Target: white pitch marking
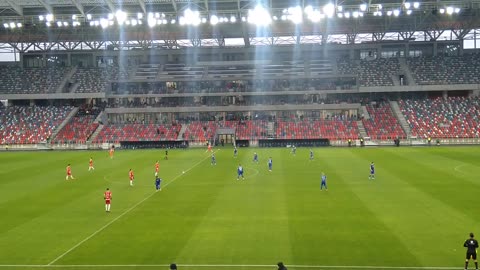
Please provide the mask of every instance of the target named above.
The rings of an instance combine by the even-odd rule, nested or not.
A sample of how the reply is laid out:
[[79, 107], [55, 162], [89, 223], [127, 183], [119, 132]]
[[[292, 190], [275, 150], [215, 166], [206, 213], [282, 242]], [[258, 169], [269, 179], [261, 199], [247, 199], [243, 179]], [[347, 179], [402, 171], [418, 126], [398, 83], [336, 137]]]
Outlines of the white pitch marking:
[[[153, 192], [142, 200], [134, 205], [118, 216], [84, 239], [62, 254], [46, 265], [48, 266], [52, 266], [53, 262], [54, 263], [68, 254], [79, 246], [81, 245], [99, 233], [112, 224], [125, 215], [150, 198], [155, 194], [158, 192]], [[203, 159], [185, 171], [185, 173], [196, 167], [210, 157], [211, 156], [208, 156]], [[181, 173], [181, 174], [177, 176], [163, 186], [163, 188], [164, 188], [177, 179], [184, 175], [184, 173]]]
[[[291, 268], [295, 268], [338, 269], [392, 269], [423, 270], [454, 270], [459, 268], [457, 267], [438, 267], [424, 266], [426, 267], [418, 266], [374, 266], [336, 265], [338, 266], [330, 265], [290, 265], [286, 265]], [[143, 264], [107, 265], [88, 265], [83, 265], [0, 265], [0, 268], [19, 268], [23, 267], [40, 268], [110, 268], [128, 268], [149, 267], [153, 268], [158, 267], [168, 267], [168, 264]], [[223, 264], [176, 264], [180, 267], [209, 267], [214, 268], [227, 267], [250, 268], [271, 268], [277, 265], [266, 265], [258, 264], [260, 265]]]
[[461, 170], [460, 169], [460, 168], [465, 166], [468, 164], [461, 164], [457, 166], [453, 169], [458, 172], [463, 173], [465, 174], [466, 173]]

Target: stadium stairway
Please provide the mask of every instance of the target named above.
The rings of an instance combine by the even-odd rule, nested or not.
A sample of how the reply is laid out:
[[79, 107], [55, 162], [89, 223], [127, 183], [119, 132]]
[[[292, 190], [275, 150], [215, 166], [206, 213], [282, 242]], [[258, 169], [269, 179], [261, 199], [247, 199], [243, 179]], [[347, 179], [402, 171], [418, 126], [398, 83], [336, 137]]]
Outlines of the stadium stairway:
[[177, 139], [177, 141], [182, 141], [184, 137], [184, 134], [187, 129], [187, 126], [189, 125], [184, 124], [186, 125], [182, 125], [181, 129], [178, 134]]
[[406, 85], [414, 86], [417, 85], [410, 69], [405, 60], [405, 58], [398, 58], [399, 62], [401, 71], [403, 71], [407, 81]]
[[76, 106], [67, 116], [63, 122], [53, 131], [51, 136], [50, 137], [47, 141], [49, 143], [58, 135], [59, 131], [63, 129], [67, 123], [69, 123], [74, 116], [76, 115], [79, 110], [78, 106], [77, 108]]
[[268, 138], [276, 138], [276, 133], [275, 122], [270, 122], [272, 121], [268, 122], [267, 126], [267, 130]]
[[361, 115], [363, 118], [368, 120], [369, 118], [370, 120], [370, 116], [366, 107], [367, 106], [362, 105], [364, 106], [361, 106]]
[[362, 121], [360, 120], [361, 121], [356, 121], [357, 123], [359, 133], [362, 138], [368, 137], [368, 136]]
[[56, 93], [62, 93], [65, 91], [70, 90], [65, 88], [67, 84], [70, 80], [73, 75], [77, 70], [77, 68], [79, 67], [75, 66], [68, 72], [60, 83], [56, 90]]
[[399, 105], [397, 101], [389, 101], [390, 105], [395, 116], [399, 122], [401, 126], [408, 138], [412, 135], [412, 132], [410, 127], [405, 117], [402, 113], [400, 109]]
[[106, 120], [106, 115], [104, 111], [101, 111], [95, 120], [94, 123], [99, 123], [99, 125], [97, 128], [91, 135], [87, 140], [87, 143], [92, 143], [94, 140], [98, 135], [100, 133], [104, 126], [103, 121], [105, 117]]
[[102, 125], [101, 123], [88, 139], [87, 142], [89, 144], [93, 142], [104, 127], [103, 123]]

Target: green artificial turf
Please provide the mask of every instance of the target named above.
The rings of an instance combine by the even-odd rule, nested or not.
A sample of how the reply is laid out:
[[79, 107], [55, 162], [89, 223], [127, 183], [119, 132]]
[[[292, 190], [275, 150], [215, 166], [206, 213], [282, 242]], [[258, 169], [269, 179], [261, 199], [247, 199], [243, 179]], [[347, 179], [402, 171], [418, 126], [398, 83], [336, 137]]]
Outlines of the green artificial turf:
[[[210, 165], [210, 154], [201, 149], [169, 151], [169, 160], [163, 160], [164, 150], [117, 150], [112, 161], [104, 151], [50, 152], [0, 152], [0, 269], [168, 269], [167, 265], [175, 261], [183, 269], [274, 269], [277, 262], [282, 261], [291, 269], [305, 269], [298, 266], [315, 266], [319, 269], [339, 269], [325, 266], [463, 267], [465, 251], [462, 246], [470, 231], [480, 235], [480, 210], [478, 206], [480, 185], [480, 147], [407, 148], [314, 148], [315, 160], [310, 162], [308, 148], [298, 148], [294, 157], [287, 148], [239, 148], [239, 157], [233, 158], [232, 148], [216, 148], [217, 166]], [[154, 162], [159, 159], [163, 190], [156, 193], [154, 188]], [[108, 187], [113, 191], [112, 212], [107, 214], [104, 209], [103, 192]], [[236, 181], [236, 168], [240, 162], [245, 167], [246, 180]], [[320, 175], [323, 171], [328, 177], [328, 191], [320, 191]], [[376, 180], [368, 180], [370, 161], [376, 162]], [[65, 181], [65, 169], [69, 162], [76, 180]], [[128, 168], [135, 170], [135, 187], [129, 187]], [[96, 171], [87, 172], [90, 155], [94, 159]], [[268, 172], [267, 159], [270, 155], [273, 159], [273, 172]], [[258, 152], [260, 161], [257, 165], [252, 162], [254, 152]], [[221, 267], [197, 265], [226, 265]]]

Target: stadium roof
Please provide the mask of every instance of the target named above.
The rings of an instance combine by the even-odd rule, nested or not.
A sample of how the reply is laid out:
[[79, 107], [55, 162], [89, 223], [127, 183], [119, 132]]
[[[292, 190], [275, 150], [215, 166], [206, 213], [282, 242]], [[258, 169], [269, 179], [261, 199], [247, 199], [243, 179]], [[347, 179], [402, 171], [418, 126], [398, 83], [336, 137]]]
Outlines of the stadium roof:
[[[378, 38], [389, 32], [405, 33], [404, 39], [411, 37], [413, 32], [424, 31], [434, 40], [439, 36], [436, 32], [452, 29], [459, 40], [472, 29], [480, 28], [480, 0], [445, 1], [441, 0], [416, 1], [380, 0], [261, 0], [254, 1], [244, 0], [59, 0], [0, 0], [0, 42], [8, 43], [58, 41], [113, 40], [121, 41], [135, 40], [217, 38], [248, 38], [258, 36], [282, 36], [331, 35], [336, 34], [355, 35], [363, 33], [375, 33]], [[197, 17], [190, 20], [188, 12]], [[258, 30], [258, 26], [267, 26], [265, 29]], [[260, 6], [262, 10], [254, 12]]]

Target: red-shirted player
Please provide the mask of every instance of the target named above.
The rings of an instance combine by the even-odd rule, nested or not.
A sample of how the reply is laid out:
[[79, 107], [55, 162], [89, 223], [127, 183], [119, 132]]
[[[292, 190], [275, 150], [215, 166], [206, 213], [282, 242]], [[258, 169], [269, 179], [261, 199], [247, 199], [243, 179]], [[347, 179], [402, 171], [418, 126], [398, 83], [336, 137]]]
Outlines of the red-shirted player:
[[106, 212], [110, 212], [110, 203], [111, 205], [112, 194], [108, 187], [104, 193], [105, 207]]
[[91, 157], [89, 161], [89, 166], [88, 171], [94, 170], [93, 162], [93, 158]]
[[130, 186], [133, 186], [134, 177], [134, 173], [132, 169], [130, 169], [129, 172]]
[[109, 151], [110, 158], [113, 159], [114, 155], [114, 153], [115, 149], [113, 145], [112, 146]]
[[72, 181], [74, 179], [73, 174], [72, 176], [71, 167], [69, 163], [66, 168], [66, 180], [69, 180], [69, 177]]
[[212, 152], [212, 147], [210, 143], [208, 143], [208, 147], [207, 152]]
[[158, 176], [159, 168], [159, 161], [157, 160], [155, 164], [155, 176]]

